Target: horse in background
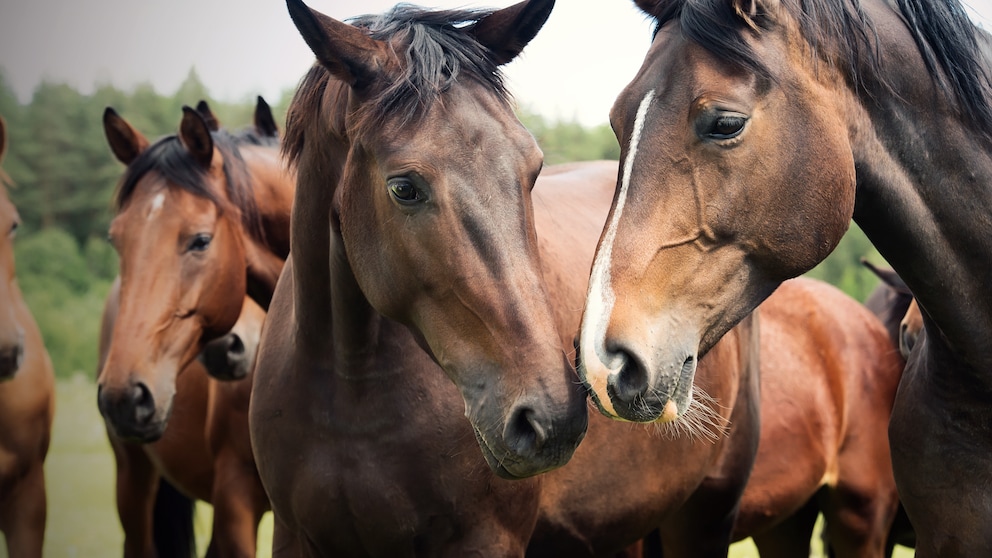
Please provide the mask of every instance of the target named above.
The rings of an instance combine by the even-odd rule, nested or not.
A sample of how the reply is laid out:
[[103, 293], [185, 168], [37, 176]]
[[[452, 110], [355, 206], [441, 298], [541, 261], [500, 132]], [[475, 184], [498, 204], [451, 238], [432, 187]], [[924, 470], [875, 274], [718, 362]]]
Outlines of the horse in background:
[[[992, 279], [992, 242], [986, 233], [992, 192], [992, 38], [972, 23], [958, 0], [849, 0], [696, 2], [691, 0], [637, 0], [637, 5], [658, 23], [652, 44], [639, 71], [618, 97], [610, 116], [621, 145], [622, 172], [612, 215], [599, 249], [582, 335], [583, 364], [606, 369], [594, 373], [617, 385], [647, 376], [645, 395], [653, 412], [660, 414], [670, 401], [681, 402], [671, 382], [785, 280], [810, 270], [833, 250], [853, 219], [911, 289], [924, 312], [924, 333], [911, 353], [894, 402], [889, 431], [893, 468], [903, 505], [917, 530], [917, 555], [992, 555], [992, 463], [992, 427], [987, 406], [992, 396], [992, 302], [985, 294]], [[633, 345], [621, 336], [632, 323], [659, 331], [652, 341]]]
[[[0, 530], [5, 536], [8, 557], [40, 558], [42, 554], [47, 510], [44, 463], [49, 447], [54, 410], [55, 396], [53, 367], [37, 325], [24, 301], [16, 279], [13, 242], [20, 223], [18, 212], [7, 195], [7, 188], [12, 182], [0, 168], [0, 294], [0, 426], [0, 511]], [[6, 122], [0, 117], [0, 163], [6, 154], [7, 142]]]
[[[236, 134], [224, 131], [204, 103], [198, 111], [185, 106], [178, 133], [151, 143], [110, 108], [104, 114], [104, 128], [113, 153], [127, 168], [119, 185], [109, 238], [120, 255], [120, 278], [108, 297], [102, 325], [98, 385], [98, 402], [117, 461], [118, 510], [125, 533], [125, 555], [187, 556], [192, 550], [192, 498], [210, 502], [215, 509], [209, 556], [254, 555], [258, 523], [269, 504], [254, 467], [246, 421], [251, 380], [220, 384], [208, 378], [203, 362], [212, 362], [218, 376], [243, 376], [250, 365], [244, 344], [234, 343], [231, 331], [238, 320], [260, 320], [288, 251], [288, 225], [294, 179], [282, 164], [270, 110], [260, 97], [253, 128]], [[211, 341], [223, 343], [217, 351], [211, 350]], [[230, 364], [240, 365], [241, 372], [232, 371]], [[249, 296], [261, 309], [245, 302]]]
[[816, 516], [823, 512], [829, 548], [838, 556], [878, 557], [892, 555], [887, 543], [899, 502], [889, 454], [888, 422], [903, 366], [884, 325], [871, 311], [833, 286], [804, 277], [785, 281], [761, 306], [761, 440], [752, 476], [743, 495], [735, 531], [735, 540], [751, 537], [763, 558], [807, 556]]

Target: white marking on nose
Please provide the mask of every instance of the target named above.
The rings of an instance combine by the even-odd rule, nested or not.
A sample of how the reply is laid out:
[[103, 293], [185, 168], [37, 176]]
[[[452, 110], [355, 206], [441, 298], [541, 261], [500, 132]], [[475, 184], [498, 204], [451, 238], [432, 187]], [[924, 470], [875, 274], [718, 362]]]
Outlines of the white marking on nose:
[[[607, 356], [604, 342], [607, 324], [615, 302], [615, 296], [611, 284], [611, 268], [612, 250], [617, 230], [625, 205], [632, 170], [647, 111], [655, 93], [653, 89], [645, 95], [638, 107], [622, 172], [620, 191], [618, 195], [615, 208], [593, 265], [590, 281], [580, 343], [584, 353], [582, 360], [584, 365], [592, 364], [585, 356], [593, 356], [587, 352], [594, 350], [600, 362], [612, 370], [619, 368], [618, 364], [609, 361], [617, 359], [615, 355], [611, 358]], [[606, 377], [595, 379], [586, 378], [592, 385], [601, 382], [605, 389]], [[600, 396], [608, 400], [604, 391]]]
[[164, 204], [165, 198], [165, 192], [160, 192], [155, 196], [150, 204], [150, 208], [147, 217], [148, 220], [152, 220], [159, 211], [160, 211]]

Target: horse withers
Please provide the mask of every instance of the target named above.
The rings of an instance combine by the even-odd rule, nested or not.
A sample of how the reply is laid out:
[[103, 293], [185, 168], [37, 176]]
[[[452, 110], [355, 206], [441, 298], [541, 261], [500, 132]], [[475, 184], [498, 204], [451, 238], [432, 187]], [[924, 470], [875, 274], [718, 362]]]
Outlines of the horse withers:
[[[0, 294], [0, 424], [4, 425], [0, 431], [0, 531], [5, 535], [8, 556], [41, 558], [47, 510], [44, 470], [44, 462], [48, 451], [54, 411], [54, 374], [51, 362], [38, 327], [23, 299], [15, 274], [13, 241], [20, 222], [19, 214], [7, 195], [10, 180], [0, 168]], [[6, 153], [7, 137], [5, 121], [0, 117], [0, 163]]]
[[168, 514], [152, 513], [164, 491], [156, 488], [162, 478], [173, 484], [182, 516], [188, 514], [190, 497], [213, 503], [214, 517], [211, 552], [254, 554], [257, 524], [269, 504], [254, 467], [247, 426], [250, 380], [220, 386], [208, 379], [201, 358], [221, 375], [244, 376], [248, 362], [240, 347], [231, 340], [231, 329], [247, 311], [246, 295], [265, 307], [288, 250], [288, 225], [294, 177], [282, 165], [269, 107], [259, 98], [254, 126], [242, 133], [226, 132], [204, 104], [197, 110], [185, 107], [178, 133], [151, 143], [110, 108], [104, 114], [105, 131], [112, 151], [127, 167], [118, 189], [110, 237], [120, 256], [120, 281], [108, 301], [103, 325], [98, 400], [118, 462], [118, 506], [125, 535], [126, 554], [188, 552], [188, 520], [179, 521], [173, 534], [152, 532], [152, 525], [168, 524]]
[[[970, 21], [959, 1], [818, 0], [798, 3], [775, 0], [638, 0], [636, 4], [657, 21], [655, 37], [640, 69], [618, 97], [610, 116], [621, 145], [622, 167], [616, 202], [597, 255], [582, 334], [583, 361], [600, 400], [618, 396], [620, 409], [628, 398], [617, 387], [639, 382], [654, 414], [685, 405], [675, 385], [723, 334], [773, 292], [782, 281], [808, 271], [834, 249], [853, 218], [908, 285], [925, 311], [924, 330], [902, 377], [889, 424], [893, 466], [902, 502], [917, 531], [917, 555], [992, 555], [992, 493], [985, 489], [992, 478], [992, 435], [987, 404], [992, 398], [992, 303], [984, 293], [992, 279], [992, 242], [985, 233], [992, 204], [992, 56], [992, 39]], [[657, 331], [647, 340], [636, 337], [637, 331]]]

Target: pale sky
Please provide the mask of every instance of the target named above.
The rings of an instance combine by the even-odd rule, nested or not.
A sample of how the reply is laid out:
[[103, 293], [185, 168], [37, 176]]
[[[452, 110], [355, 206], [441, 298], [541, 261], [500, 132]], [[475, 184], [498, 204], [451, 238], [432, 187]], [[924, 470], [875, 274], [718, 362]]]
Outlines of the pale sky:
[[[294, 87], [312, 63], [313, 56], [294, 27], [282, 0], [0, 0], [0, 67], [23, 103], [28, 101], [39, 81], [65, 82], [88, 94], [98, 84], [111, 83], [127, 91], [140, 82], [151, 82], [159, 93], [172, 95], [193, 66], [214, 99], [232, 101], [249, 100], [259, 93], [274, 103], [284, 89]], [[558, 0], [547, 24], [519, 58], [505, 67], [508, 84], [517, 101], [551, 118], [577, 119], [588, 126], [607, 122], [610, 107], [620, 90], [634, 76], [650, 43], [651, 25], [630, 0]], [[338, 19], [385, 11], [399, 0], [308, 0], [310, 6]], [[438, 8], [508, 6], [514, 0], [412, 0], [417, 4]], [[992, 0], [967, 0], [973, 20], [992, 30]]]

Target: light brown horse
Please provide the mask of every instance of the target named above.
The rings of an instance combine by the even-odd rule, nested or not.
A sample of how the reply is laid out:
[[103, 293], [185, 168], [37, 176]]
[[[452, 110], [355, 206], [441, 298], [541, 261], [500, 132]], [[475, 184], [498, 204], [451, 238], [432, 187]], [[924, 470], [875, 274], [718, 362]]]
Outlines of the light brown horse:
[[[108, 301], [103, 328], [98, 399], [118, 463], [118, 507], [125, 533], [125, 556], [189, 554], [189, 498], [206, 500], [215, 506], [210, 556], [254, 555], [257, 524], [269, 504], [254, 468], [247, 426], [250, 381], [219, 385], [208, 379], [198, 358], [211, 340], [226, 335], [244, 313], [246, 294], [265, 306], [288, 250], [288, 220], [294, 185], [279, 156], [278, 141], [263, 124], [272, 120], [267, 106], [259, 100], [255, 129], [237, 136], [218, 128], [216, 120], [185, 107], [178, 134], [150, 143], [110, 108], [105, 112], [104, 127], [113, 153], [128, 166], [117, 193], [117, 211], [109, 235], [120, 256], [120, 282]], [[168, 525], [169, 514], [156, 512], [170, 494], [184, 512], [172, 522], [178, 531], [153, 533], [153, 527]], [[157, 489], [160, 480], [180, 491]]]
[[[893, 466], [902, 503], [916, 528], [918, 556], [992, 556], [992, 412], [992, 301], [985, 295], [992, 278], [992, 240], [987, 233], [992, 200], [992, 39], [970, 21], [958, 0], [807, 0], [637, 0], [637, 4], [657, 21], [657, 31], [642, 66], [617, 99], [610, 116], [621, 145], [622, 165], [615, 204], [597, 254], [581, 337], [583, 361], [600, 400], [612, 397], [601, 385], [622, 384], [629, 371], [648, 378], [655, 412], [682, 404], [684, 396], [672, 388], [672, 378], [681, 375], [784, 280], [807, 271], [832, 252], [853, 218], [911, 289], [924, 311], [925, 328], [901, 379], [889, 426]], [[631, 330], [657, 331], [649, 340], [633, 337]]]
[[574, 450], [586, 427], [587, 401], [569, 362], [591, 259], [610, 201], [617, 163], [587, 163], [541, 171], [541, 151], [510, 109], [499, 80], [498, 66], [513, 59], [542, 26], [552, 7], [551, 1], [533, 0], [491, 12], [429, 12], [406, 6], [345, 25], [291, 0], [289, 13], [319, 60], [300, 86], [289, 111], [285, 144], [300, 173], [293, 216], [292, 255], [278, 283], [260, 343], [250, 421], [256, 459], [276, 517], [274, 555], [465, 556], [606, 556], [621, 551], [661, 524], [673, 555], [726, 555], [735, 510], [757, 448], [756, 329], [745, 326], [729, 335], [701, 366], [693, 416], [702, 422], [679, 437], [675, 430], [617, 424], [597, 415], [589, 423], [585, 441]]
[[761, 306], [761, 442], [751, 478], [743, 496], [734, 540], [752, 537], [763, 558], [807, 556], [814, 524], [820, 511], [824, 514], [829, 545], [838, 557], [887, 557], [887, 540], [898, 503], [888, 444], [888, 422], [903, 364], [883, 324], [869, 310], [834, 287], [818, 281], [801, 278], [784, 282]]
[[[44, 461], [48, 451], [54, 410], [54, 379], [53, 368], [37, 325], [22, 297], [15, 275], [13, 241], [21, 219], [5, 191], [10, 178], [0, 169], [0, 266], [0, 426], [0, 500], [0, 532], [4, 532], [8, 557], [41, 557], [46, 520], [46, 497], [44, 471]], [[5, 121], [0, 117], [0, 163], [6, 151], [7, 138]]]

